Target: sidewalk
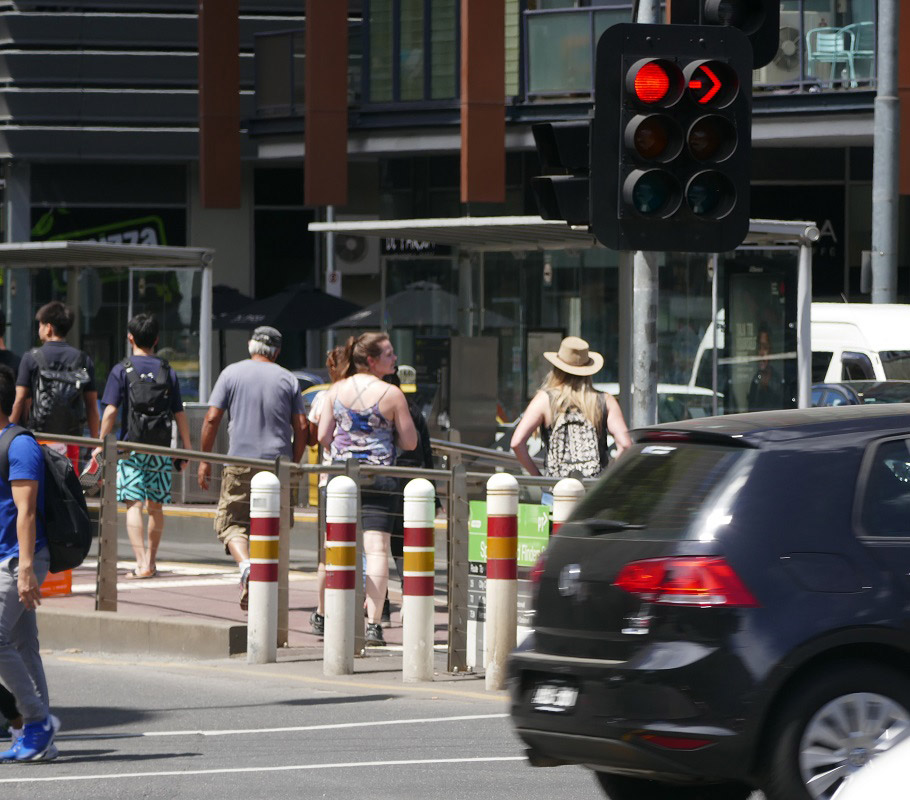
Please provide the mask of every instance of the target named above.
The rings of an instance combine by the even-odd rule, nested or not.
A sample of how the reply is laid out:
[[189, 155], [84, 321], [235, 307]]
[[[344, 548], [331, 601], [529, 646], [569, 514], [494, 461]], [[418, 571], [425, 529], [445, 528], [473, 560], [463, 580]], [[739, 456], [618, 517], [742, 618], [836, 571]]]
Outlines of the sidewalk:
[[[238, 570], [224, 566], [158, 561], [158, 576], [150, 579], [129, 580], [125, 577], [133, 562], [118, 563], [118, 604], [116, 613], [94, 611], [96, 562], [92, 559], [73, 572], [73, 592], [69, 595], [44, 598], [38, 613], [42, 649], [77, 650], [164, 655], [188, 658], [219, 658], [246, 652], [246, 613], [239, 608]], [[322, 638], [311, 633], [309, 618], [317, 604], [316, 573], [292, 570], [289, 574], [289, 646], [317, 659], [321, 658]], [[400, 651], [402, 631], [399, 613], [401, 599], [399, 582], [390, 580], [389, 594], [392, 607], [392, 622], [383, 628], [388, 647], [375, 650]], [[448, 622], [444, 596], [436, 596], [436, 645], [445, 645]]]

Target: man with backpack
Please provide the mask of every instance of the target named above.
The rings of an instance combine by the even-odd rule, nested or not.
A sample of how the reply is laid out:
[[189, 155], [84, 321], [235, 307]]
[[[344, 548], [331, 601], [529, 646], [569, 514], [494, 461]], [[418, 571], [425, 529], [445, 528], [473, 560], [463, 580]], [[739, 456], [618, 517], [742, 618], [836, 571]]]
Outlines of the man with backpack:
[[[159, 334], [159, 325], [153, 314], [141, 313], [130, 319], [127, 329], [132, 354], [111, 368], [102, 398], [105, 407], [101, 422], [101, 438], [113, 431], [119, 409], [121, 413], [120, 440], [167, 447], [171, 446], [172, 422], [176, 422], [183, 448], [191, 449], [189, 430], [176, 374], [166, 361], [155, 355]], [[117, 500], [127, 504], [127, 530], [137, 564], [126, 578], [151, 578], [157, 574], [156, 557], [164, 526], [163, 504], [171, 501], [171, 460], [168, 456], [133, 453], [117, 461]], [[143, 524], [142, 504], [146, 504], [148, 515], [147, 532]], [[177, 468], [182, 470], [184, 462], [177, 461]]]
[[[24, 720], [23, 734], [0, 757], [1, 762], [53, 760], [58, 754], [53, 742], [60, 723], [49, 711], [48, 688], [39, 649], [36, 608], [40, 603], [40, 586], [49, 570], [50, 558], [44, 522], [45, 500], [45, 456], [32, 435], [17, 435], [6, 442], [6, 463], [0, 473], [0, 681], [12, 694]], [[12, 435], [10, 418], [16, 393], [15, 376], [10, 368], [0, 365], [0, 441]]]
[[[36, 314], [39, 338], [44, 343], [41, 347], [31, 349], [22, 357], [16, 383], [15, 400], [10, 418], [10, 422], [26, 424], [34, 432], [81, 436], [87, 423], [90, 437], [99, 437], [99, 419], [93, 362], [87, 354], [68, 344], [65, 339], [75, 320], [74, 312], [62, 302], [53, 301], [41, 307]], [[71, 458], [78, 457], [78, 446], [72, 446]], [[66, 445], [59, 445], [54, 447], [65, 453]]]

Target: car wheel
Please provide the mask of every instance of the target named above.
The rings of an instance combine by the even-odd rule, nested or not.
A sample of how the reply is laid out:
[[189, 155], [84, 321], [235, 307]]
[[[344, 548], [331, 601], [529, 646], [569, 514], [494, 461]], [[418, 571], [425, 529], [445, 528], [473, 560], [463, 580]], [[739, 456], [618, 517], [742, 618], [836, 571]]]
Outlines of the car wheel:
[[753, 792], [752, 788], [742, 783], [732, 782], [698, 785], [683, 785], [632, 777], [596, 772], [596, 777], [602, 789], [610, 800], [746, 800]]
[[831, 800], [858, 770], [910, 734], [910, 677], [887, 667], [858, 661], [840, 665], [806, 681], [791, 695], [771, 735], [765, 769], [765, 784], [762, 788], [768, 800]]

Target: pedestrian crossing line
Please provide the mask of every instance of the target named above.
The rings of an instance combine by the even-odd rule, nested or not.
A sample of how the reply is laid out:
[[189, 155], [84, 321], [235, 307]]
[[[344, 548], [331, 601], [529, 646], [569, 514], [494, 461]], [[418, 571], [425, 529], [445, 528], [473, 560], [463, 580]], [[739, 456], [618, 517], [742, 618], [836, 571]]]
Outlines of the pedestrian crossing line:
[[55, 741], [69, 741], [130, 738], [174, 737], [191, 736], [220, 736], [319, 731], [375, 727], [484, 720], [508, 718], [507, 713], [493, 713], [491, 714], [391, 720], [363, 721], [344, 723], [332, 723], [316, 725], [245, 729], [156, 731], [135, 733], [89, 734], [57, 735]]
[[[0, 778], [0, 784], [25, 783], [42, 783], [76, 781], [121, 780], [128, 779], [208, 775], [323, 770], [337, 770], [349, 768], [360, 769], [371, 767], [398, 767], [436, 765], [526, 761], [525, 756], [493, 756], [454, 758], [420, 759], [353, 762], [271, 766], [259, 766], [213, 769], [189, 769], [108, 774], [76, 775], [59, 775], [44, 777]], [[65, 765], [65, 760], [56, 762], [58, 767]]]

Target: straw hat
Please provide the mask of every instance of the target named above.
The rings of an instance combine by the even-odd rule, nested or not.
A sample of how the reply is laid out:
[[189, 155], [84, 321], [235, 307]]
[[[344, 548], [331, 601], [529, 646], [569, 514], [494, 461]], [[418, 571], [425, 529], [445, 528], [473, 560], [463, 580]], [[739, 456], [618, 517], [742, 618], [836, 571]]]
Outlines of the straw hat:
[[600, 371], [603, 366], [604, 360], [602, 355], [589, 349], [588, 342], [578, 337], [571, 336], [563, 339], [557, 352], [544, 352], [544, 358], [558, 368], [569, 374], [581, 376], [590, 376]]

